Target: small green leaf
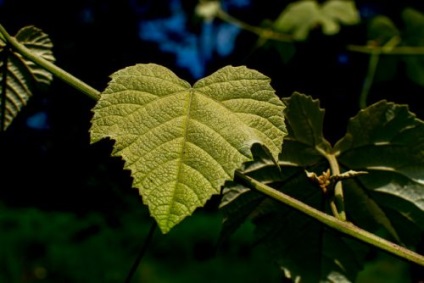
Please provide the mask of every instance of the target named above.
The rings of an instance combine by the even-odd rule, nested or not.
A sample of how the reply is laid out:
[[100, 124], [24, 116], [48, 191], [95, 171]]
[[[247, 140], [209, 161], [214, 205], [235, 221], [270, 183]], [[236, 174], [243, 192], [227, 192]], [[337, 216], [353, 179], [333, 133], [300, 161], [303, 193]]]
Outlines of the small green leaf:
[[401, 16], [405, 26], [404, 34], [404, 38], [408, 45], [416, 46], [420, 46], [424, 45], [424, 38], [422, 37], [424, 34], [423, 28], [424, 24], [424, 14], [421, 12], [415, 9], [407, 7], [402, 12]]
[[306, 39], [309, 35], [309, 31], [313, 28], [318, 24], [319, 14], [319, 8], [318, 4], [314, 1], [299, 1], [288, 5], [279, 16], [276, 20], [274, 24], [275, 28], [280, 31], [286, 33], [292, 34], [294, 39], [301, 41]]
[[112, 79], [95, 107], [90, 131], [92, 143], [107, 137], [115, 140], [113, 155], [122, 157], [125, 162], [125, 168], [130, 170], [133, 178], [133, 186], [137, 188], [163, 233], [167, 232], [197, 208], [203, 205], [214, 194], [219, 194], [222, 184], [234, 178], [234, 171], [240, 168], [243, 163], [252, 159], [251, 146], [257, 143], [268, 149], [276, 161], [286, 132], [283, 114], [284, 105], [274, 92], [270, 84], [270, 79], [259, 72], [243, 67], [226, 67], [199, 81], [192, 87], [165, 67], [153, 64], [139, 64], [118, 71], [111, 75]]
[[323, 136], [323, 130], [324, 110], [319, 107], [319, 100], [313, 100], [312, 97], [296, 92], [289, 98], [282, 99], [287, 107], [285, 111], [285, 115], [290, 123], [287, 124], [289, 135], [286, 140], [294, 147], [293, 150], [285, 150], [285, 155], [284, 159], [289, 159], [294, 162], [299, 166], [307, 166], [316, 163], [316, 161], [324, 157], [319, 152], [319, 150], [327, 152], [331, 150], [331, 145]]
[[[0, 39], [0, 54], [1, 58], [0, 65], [0, 85], [5, 86], [1, 91], [1, 96], [4, 96], [4, 99], [0, 99], [0, 116], [1, 130], [6, 130], [16, 116], [32, 95], [32, 92], [35, 86], [41, 87], [49, 85], [53, 78], [52, 74], [31, 61], [24, 58], [20, 54], [15, 52]], [[17, 41], [21, 43], [33, 53], [51, 62], [55, 60], [52, 51], [53, 46], [48, 36], [39, 29], [32, 26], [27, 26], [18, 31], [15, 37]]]
[[338, 33], [340, 29], [340, 23], [346, 25], [354, 25], [360, 23], [360, 16], [358, 11], [355, 5], [355, 1], [337, 0], [328, 0], [322, 4], [321, 13], [322, 11], [323, 32], [324, 34], [331, 35]]
[[383, 15], [379, 15], [372, 18], [367, 28], [367, 32], [368, 40], [372, 41], [374, 45], [382, 46], [390, 40], [395, 37], [400, 36], [400, 32], [391, 19]]
[[324, 34], [331, 35], [338, 33], [340, 29], [340, 23], [348, 25], [357, 24], [360, 20], [358, 11], [356, 10], [354, 1], [328, 0], [321, 5], [316, 1], [299, 1], [289, 4], [283, 12], [279, 16], [273, 26], [278, 30], [285, 33], [289, 33], [293, 35], [294, 39], [301, 41], [306, 40], [311, 30], [321, 26]]

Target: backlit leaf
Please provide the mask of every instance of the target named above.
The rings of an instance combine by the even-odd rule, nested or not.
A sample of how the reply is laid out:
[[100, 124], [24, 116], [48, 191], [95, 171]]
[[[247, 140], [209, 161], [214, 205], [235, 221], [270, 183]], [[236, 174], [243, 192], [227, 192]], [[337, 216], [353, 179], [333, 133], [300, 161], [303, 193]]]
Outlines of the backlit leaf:
[[235, 171], [252, 158], [251, 148], [253, 144], [262, 144], [276, 161], [286, 132], [283, 114], [284, 105], [274, 92], [270, 84], [270, 79], [259, 72], [243, 67], [224, 67], [213, 74], [195, 83], [193, 87], [166, 68], [155, 64], [139, 64], [118, 71], [111, 75], [112, 79], [95, 107], [90, 131], [92, 143], [107, 137], [114, 140], [113, 156], [122, 156], [125, 162], [125, 168], [130, 170], [133, 178], [133, 186], [137, 188], [163, 233], [167, 232], [197, 208], [203, 205], [214, 194], [219, 194], [221, 187], [225, 182], [233, 179]]

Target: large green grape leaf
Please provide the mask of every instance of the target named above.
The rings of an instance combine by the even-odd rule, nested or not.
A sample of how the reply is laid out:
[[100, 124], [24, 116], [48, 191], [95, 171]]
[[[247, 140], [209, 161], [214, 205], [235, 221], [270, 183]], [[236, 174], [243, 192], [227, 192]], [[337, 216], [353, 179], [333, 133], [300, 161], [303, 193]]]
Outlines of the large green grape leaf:
[[162, 232], [166, 233], [198, 207], [204, 205], [211, 195], [220, 193], [221, 185], [234, 178], [234, 171], [252, 158], [251, 148], [253, 144], [261, 144], [276, 161], [286, 132], [283, 113], [284, 105], [270, 85], [270, 79], [259, 72], [243, 67], [224, 67], [213, 74], [200, 80], [191, 87], [189, 83], [179, 78], [167, 68], [153, 64], [139, 64], [118, 71], [111, 75], [111, 80], [93, 110], [91, 133], [91, 141], [95, 142], [107, 137], [115, 140], [112, 154], [124, 158], [125, 168], [130, 170], [133, 178], [133, 186], [138, 189], [144, 202], [157, 222]]
[[[317, 186], [308, 180], [304, 170], [319, 174], [329, 167], [325, 154], [335, 154], [343, 172], [350, 170], [365, 171], [370, 173], [343, 182], [346, 209], [349, 221], [367, 230], [403, 244], [413, 249], [420, 239], [420, 232], [423, 228], [423, 198], [424, 134], [423, 122], [419, 120], [403, 106], [383, 101], [366, 108], [350, 121], [346, 135], [332, 148], [322, 136], [322, 126], [324, 111], [320, 109], [317, 101], [295, 92], [291, 97], [283, 100], [287, 106], [285, 111], [288, 134], [285, 139], [283, 150], [280, 154], [278, 163], [281, 170], [265, 155], [259, 153], [254, 161], [246, 163], [243, 172], [260, 181], [300, 200], [316, 208], [329, 213], [328, 201]], [[221, 207], [225, 216], [222, 234], [225, 238], [244, 221], [249, 220], [255, 222], [257, 241], [269, 247], [272, 255], [287, 277], [305, 282], [334, 282], [334, 278], [338, 277], [337, 282], [353, 282], [363, 266], [365, 259], [370, 248], [364, 244], [328, 229], [320, 223], [291, 208], [268, 198], [245, 186], [228, 183], [225, 189]]]
[[[16, 116], [32, 95], [34, 87], [45, 86], [50, 84], [53, 78], [52, 74], [44, 69], [38, 66], [33, 62], [22, 57], [20, 53], [15, 52], [0, 39], [0, 84], [1, 88], [0, 111], [0, 121], [1, 125], [0, 130], [6, 130]], [[30, 50], [33, 54], [51, 62], [55, 61], [52, 51], [52, 43], [48, 36], [39, 29], [33, 26], [27, 26], [18, 31], [15, 37], [17, 41]]]

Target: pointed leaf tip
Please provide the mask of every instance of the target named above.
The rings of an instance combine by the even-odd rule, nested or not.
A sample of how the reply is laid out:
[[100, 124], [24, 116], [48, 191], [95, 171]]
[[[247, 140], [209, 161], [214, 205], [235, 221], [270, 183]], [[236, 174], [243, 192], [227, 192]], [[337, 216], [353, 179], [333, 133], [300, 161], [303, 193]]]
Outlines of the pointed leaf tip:
[[90, 130], [92, 143], [107, 137], [115, 140], [113, 155], [122, 157], [125, 161], [125, 169], [130, 169], [133, 179], [133, 186], [137, 188], [162, 232], [166, 233], [198, 207], [203, 206], [213, 194], [218, 194], [222, 185], [227, 181], [233, 179], [235, 170], [239, 169], [243, 163], [252, 159], [251, 146], [257, 142], [266, 147], [277, 160], [286, 132], [283, 113], [284, 106], [270, 85], [270, 79], [257, 71], [242, 67], [227, 66], [207, 77], [198, 81], [193, 87], [165, 67], [154, 64], [139, 64], [115, 72], [93, 111], [92, 126]]

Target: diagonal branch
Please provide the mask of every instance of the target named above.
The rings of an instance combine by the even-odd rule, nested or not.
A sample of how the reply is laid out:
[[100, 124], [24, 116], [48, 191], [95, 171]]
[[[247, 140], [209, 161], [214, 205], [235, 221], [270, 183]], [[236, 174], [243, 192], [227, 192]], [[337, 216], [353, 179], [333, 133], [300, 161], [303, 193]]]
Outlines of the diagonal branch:
[[248, 183], [252, 187], [258, 191], [272, 198], [298, 210], [328, 226], [343, 233], [353, 237], [397, 256], [415, 263], [424, 266], [424, 256], [375, 235], [354, 225], [353, 223], [347, 221], [343, 221], [320, 211], [294, 198], [264, 184], [238, 171], [235, 172], [237, 176]]

